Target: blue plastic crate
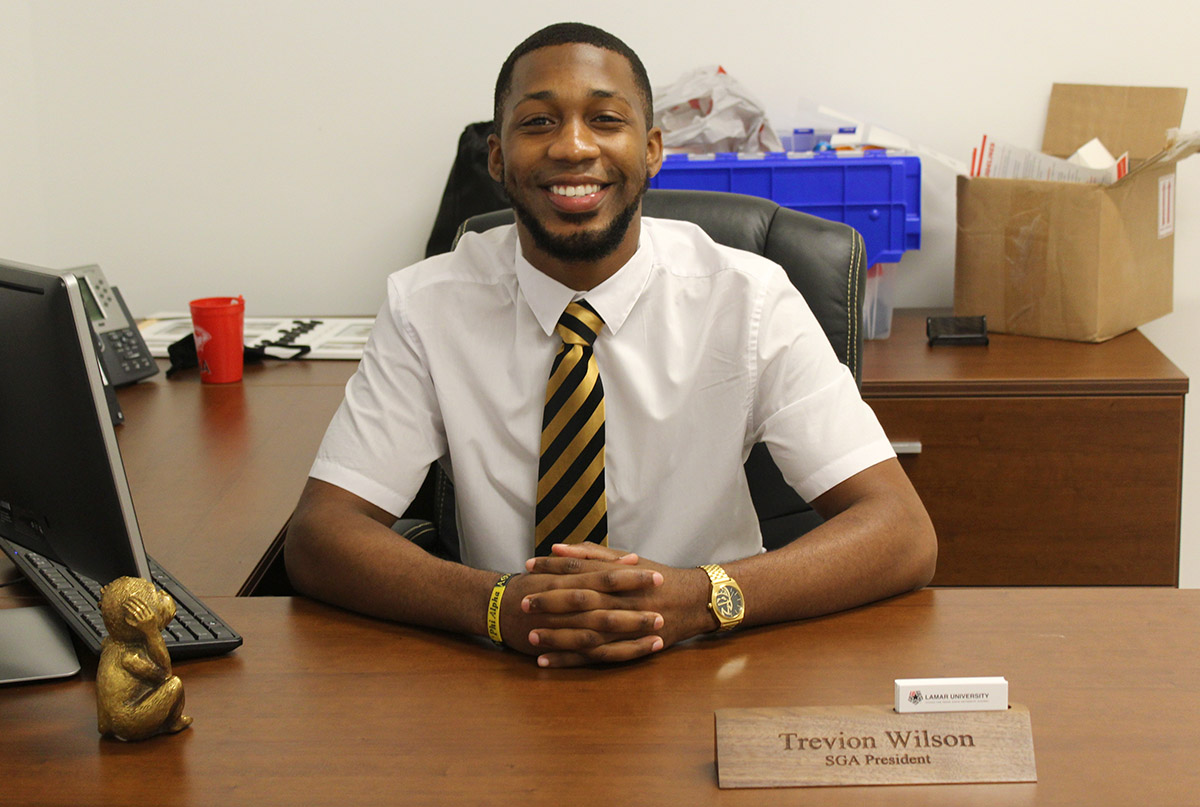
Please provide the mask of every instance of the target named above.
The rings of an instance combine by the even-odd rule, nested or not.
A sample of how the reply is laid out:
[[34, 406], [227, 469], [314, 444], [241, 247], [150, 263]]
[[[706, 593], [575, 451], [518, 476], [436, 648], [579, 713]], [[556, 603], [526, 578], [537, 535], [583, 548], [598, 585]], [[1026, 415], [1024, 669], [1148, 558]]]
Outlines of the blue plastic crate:
[[879, 149], [859, 152], [773, 153], [752, 157], [730, 153], [702, 155], [676, 154], [667, 156], [658, 175], [649, 183], [656, 188], [706, 190], [741, 193], [771, 199], [782, 206], [851, 225], [861, 233], [866, 244], [868, 265], [898, 262], [905, 250], [920, 248], [920, 159], [914, 155], [893, 155]]

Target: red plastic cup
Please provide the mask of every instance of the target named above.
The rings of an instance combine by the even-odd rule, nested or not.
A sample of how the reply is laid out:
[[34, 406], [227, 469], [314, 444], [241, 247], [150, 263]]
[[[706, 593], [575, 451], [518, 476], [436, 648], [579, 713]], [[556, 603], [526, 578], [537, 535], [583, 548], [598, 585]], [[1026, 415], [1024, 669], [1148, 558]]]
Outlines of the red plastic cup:
[[235, 298], [220, 297], [192, 300], [190, 304], [197, 355], [202, 383], [229, 383], [241, 381], [243, 372], [243, 343], [244, 299], [240, 296]]

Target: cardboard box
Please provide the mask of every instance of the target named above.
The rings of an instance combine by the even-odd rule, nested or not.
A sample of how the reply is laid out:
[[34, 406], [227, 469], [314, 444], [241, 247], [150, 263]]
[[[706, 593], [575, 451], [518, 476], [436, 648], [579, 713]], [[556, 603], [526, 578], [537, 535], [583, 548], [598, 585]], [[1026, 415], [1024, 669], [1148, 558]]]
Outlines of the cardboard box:
[[1167, 130], [1181, 125], [1186, 89], [1054, 84], [1041, 151], [1064, 158], [1096, 136], [1114, 154], [1129, 153], [1131, 170], [1125, 177], [1108, 186], [1029, 180], [959, 177], [957, 192], [957, 234], [954, 309], [957, 315], [986, 315], [991, 331], [1093, 342], [1106, 340], [1172, 311], [1173, 286], [1175, 163], [1198, 150], [1198, 144], [1166, 150]]

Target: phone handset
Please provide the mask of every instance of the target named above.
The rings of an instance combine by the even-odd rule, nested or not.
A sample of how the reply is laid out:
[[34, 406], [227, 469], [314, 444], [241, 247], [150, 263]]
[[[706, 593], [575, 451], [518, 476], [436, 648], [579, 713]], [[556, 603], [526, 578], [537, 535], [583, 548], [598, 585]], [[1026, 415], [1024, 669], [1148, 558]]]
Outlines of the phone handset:
[[87, 315], [97, 339], [97, 350], [104, 373], [112, 386], [117, 387], [133, 383], [156, 374], [158, 369], [117, 287], [110, 285], [99, 265], [90, 265], [62, 271], [76, 276]]

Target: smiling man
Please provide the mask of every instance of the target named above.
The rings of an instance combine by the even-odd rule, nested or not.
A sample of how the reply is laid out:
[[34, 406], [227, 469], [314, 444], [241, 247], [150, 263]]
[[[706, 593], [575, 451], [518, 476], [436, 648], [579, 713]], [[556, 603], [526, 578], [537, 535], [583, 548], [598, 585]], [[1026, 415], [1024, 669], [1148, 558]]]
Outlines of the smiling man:
[[[819, 325], [782, 270], [763, 258], [717, 245], [693, 224], [641, 218], [641, 197], [662, 160], [662, 137], [652, 123], [651, 88], [641, 61], [622, 41], [594, 27], [568, 22], [538, 31], [513, 51], [498, 75], [488, 169], [503, 184], [517, 216], [517, 224], [463, 237], [454, 252], [429, 259], [390, 276], [387, 299], [359, 368], [323, 442], [288, 532], [286, 561], [294, 586], [312, 596], [383, 618], [490, 637], [551, 667], [623, 661], [650, 654], [698, 634], [829, 613], [923, 586], [933, 574], [937, 545], [927, 515], [848, 370], [839, 364]], [[752, 444], [765, 441], [785, 477], [827, 521], [785, 548], [765, 554], [742, 467]], [[456, 483], [462, 565], [434, 558], [388, 529], [408, 506], [432, 462], [440, 462]]]
[[[641, 199], [662, 158], [661, 133], [649, 126], [652, 110], [645, 72], [636, 56], [614, 38], [621, 51], [580, 43], [535, 47], [564, 29], [554, 28], [516, 50], [499, 75], [495, 114], [502, 136], [490, 136], [489, 170], [502, 183], [521, 226], [517, 229], [523, 254], [536, 268], [575, 290], [593, 288], [623, 266], [637, 250]], [[585, 106], [573, 120], [563, 120], [563, 107], [567, 101]], [[561, 76], [560, 81], [545, 83], [544, 76]]]

